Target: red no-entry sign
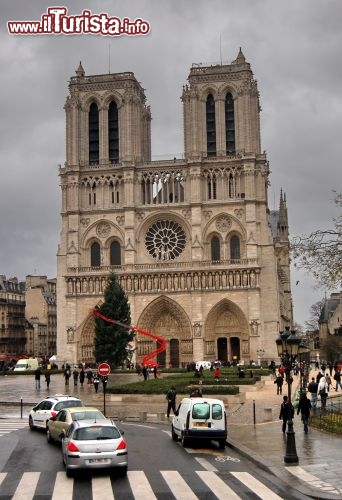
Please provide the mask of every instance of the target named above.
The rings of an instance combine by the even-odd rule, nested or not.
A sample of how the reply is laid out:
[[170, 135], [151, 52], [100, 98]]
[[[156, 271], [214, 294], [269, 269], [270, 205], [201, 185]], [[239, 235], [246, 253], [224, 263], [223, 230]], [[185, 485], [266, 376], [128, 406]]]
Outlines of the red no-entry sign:
[[108, 363], [101, 363], [98, 367], [98, 373], [102, 376], [107, 376], [110, 372], [111, 371], [110, 366]]

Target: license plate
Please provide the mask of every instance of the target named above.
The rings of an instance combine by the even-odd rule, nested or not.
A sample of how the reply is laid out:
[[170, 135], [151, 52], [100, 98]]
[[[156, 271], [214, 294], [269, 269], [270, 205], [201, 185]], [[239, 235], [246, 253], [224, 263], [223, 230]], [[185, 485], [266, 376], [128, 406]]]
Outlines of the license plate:
[[101, 458], [97, 459], [90, 459], [88, 460], [89, 464], [98, 463], [109, 463], [109, 460], [104, 458]]
[[193, 427], [206, 427], [207, 429], [208, 425], [208, 424], [204, 422], [200, 422], [192, 424], [195, 426]]

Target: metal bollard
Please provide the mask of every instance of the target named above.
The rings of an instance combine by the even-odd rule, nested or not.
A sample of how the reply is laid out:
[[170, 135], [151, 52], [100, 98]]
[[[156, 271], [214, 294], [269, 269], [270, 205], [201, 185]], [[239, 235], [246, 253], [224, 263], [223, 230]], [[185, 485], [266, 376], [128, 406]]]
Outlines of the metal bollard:
[[255, 405], [255, 401], [253, 398], [253, 423], [255, 426], [256, 422], [256, 410]]
[[22, 420], [23, 416], [23, 399], [21, 396], [20, 403], [20, 417]]

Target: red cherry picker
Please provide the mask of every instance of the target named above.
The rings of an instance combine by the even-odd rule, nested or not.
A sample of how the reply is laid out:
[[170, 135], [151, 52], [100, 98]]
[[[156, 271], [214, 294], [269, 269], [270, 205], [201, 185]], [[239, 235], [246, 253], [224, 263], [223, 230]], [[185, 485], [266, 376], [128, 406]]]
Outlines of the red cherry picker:
[[157, 344], [159, 344], [158, 348], [150, 353], [144, 356], [142, 360], [142, 366], [152, 367], [157, 366], [157, 361], [150, 361], [154, 358], [160, 353], [166, 351], [166, 339], [157, 335], [153, 334], [150, 332], [134, 326], [123, 323], [117, 320], [112, 319], [105, 316], [97, 309], [94, 309], [91, 314], [96, 317], [100, 318], [107, 322], [117, 324], [123, 327], [137, 332], [141, 334], [156, 340]]

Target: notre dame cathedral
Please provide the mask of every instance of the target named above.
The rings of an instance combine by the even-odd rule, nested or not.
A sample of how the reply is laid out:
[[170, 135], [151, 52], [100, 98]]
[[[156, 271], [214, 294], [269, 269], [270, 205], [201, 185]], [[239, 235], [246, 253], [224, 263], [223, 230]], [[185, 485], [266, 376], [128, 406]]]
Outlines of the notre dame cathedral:
[[[151, 113], [142, 87], [132, 72], [87, 76], [81, 63], [69, 83], [69, 94], [65, 102], [66, 124], [66, 161], [59, 171], [62, 196], [61, 215], [62, 224], [58, 254], [57, 298], [58, 308], [57, 358], [59, 362], [93, 362], [94, 320], [89, 313], [102, 302], [108, 274], [115, 271], [129, 300], [133, 325], [165, 338], [168, 349], [157, 357], [161, 366], [183, 366], [195, 360], [214, 360], [246, 362], [277, 358], [275, 340], [283, 327], [292, 325], [292, 310], [287, 207], [285, 195], [280, 193], [279, 210], [271, 211], [268, 205], [269, 163], [260, 141], [260, 107], [258, 87], [250, 66], [240, 49], [237, 58], [229, 64], [192, 65], [187, 81], [182, 90], [184, 141], [184, 155], [160, 162], [151, 160]], [[132, 361], [139, 363], [145, 355], [156, 348], [155, 340], [137, 333]]]

